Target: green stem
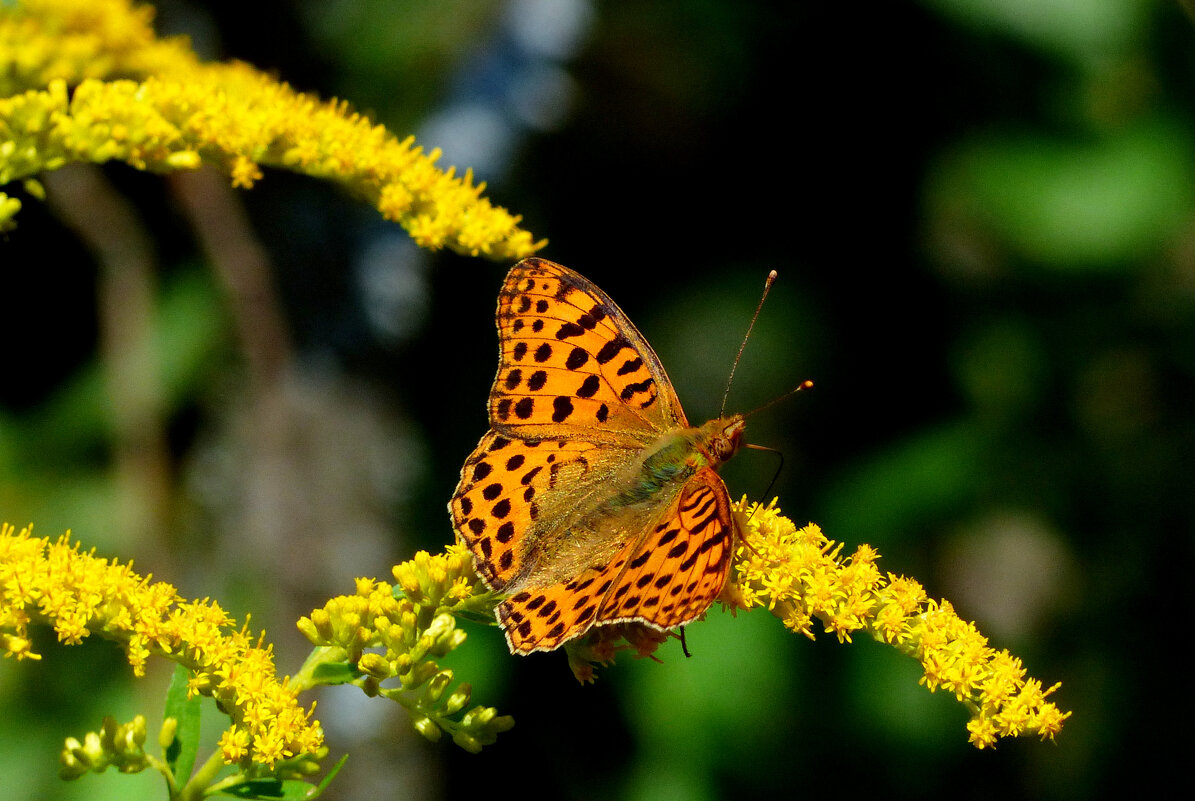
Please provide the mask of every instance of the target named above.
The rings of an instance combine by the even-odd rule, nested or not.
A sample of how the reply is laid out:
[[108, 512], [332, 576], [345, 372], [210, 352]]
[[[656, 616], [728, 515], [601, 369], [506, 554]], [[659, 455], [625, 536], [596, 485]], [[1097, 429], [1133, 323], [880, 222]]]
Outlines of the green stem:
[[199, 770], [195, 772], [187, 783], [178, 793], [174, 801], [201, 801], [208, 793], [211, 788], [208, 786], [225, 765], [221, 751], [217, 750], [213, 753]]
[[145, 754], [146, 759], [151, 768], [160, 773], [166, 780], [169, 798], [174, 799], [178, 797], [178, 790], [175, 778], [173, 772], [165, 761], [157, 759], [150, 754]]
[[331, 662], [343, 662], [347, 656], [347, 651], [343, 648], [336, 646], [319, 646], [313, 649], [295, 675], [290, 678], [289, 686], [297, 694], [320, 684], [314, 677], [314, 672], [320, 665]]

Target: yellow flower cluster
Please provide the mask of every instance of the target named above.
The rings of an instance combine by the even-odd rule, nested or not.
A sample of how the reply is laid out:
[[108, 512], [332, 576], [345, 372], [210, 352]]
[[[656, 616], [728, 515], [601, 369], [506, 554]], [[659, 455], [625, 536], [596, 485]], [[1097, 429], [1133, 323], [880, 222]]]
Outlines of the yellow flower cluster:
[[354, 683], [371, 696], [383, 696], [406, 707], [415, 729], [433, 742], [446, 730], [457, 744], [473, 753], [496, 741], [496, 735], [513, 727], [513, 720], [491, 708], [476, 706], [464, 712], [472, 694], [469, 684], [461, 684], [450, 692], [454, 672], [440, 668], [433, 659], [445, 656], [464, 642], [467, 634], [456, 626], [457, 615], [492, 623], [497, 596], [486, 589], [473, 569], [472, 559], [466, 548], [458, 543], [437, 556], [421, 550], [413, 559], [392, 568], [398, 586], [365, 578], [358, 579], [355, 595], [337, 597], [298, 622], [299, 628], [317, 647], [296, 679], [306, 683]]
[[18, 3], [4, 3], [0, 13], [0, 96], [8, 96], [30, 88], [44, 87], [58, 77], [74, 84], [88, 78], [124, 77], [157, 73], [193, 58], [185, 38], [157, 39], [152, 28], [153, 6], [132, 6], [128, 0], [22, 0]]
[[89, 732], [82, 741], [72, 737], [67, 737], [60, 758], [59, 776], [65, 780], [76, 779], [89, 772], [102, 773], [109, 767], [114, 767], [122, 773], [137, 773], [156, 762], [144, 749], [148, 731], [145, 716], [138, 715], [127, 724], [119, 724], [110, 716], [104, 717], [100, 732]]
[[448, 546], [443, 554], [434, 556], [425, 551], [418, 552], [412, 560], [393, 566], [392, 573], [405, 599], [428, 608], [451, 608], [471, 598], [477, 592], [485, 593], [485, 589], [474, 569], [471, 555], [466, 547], [458, 542]]
[[[0, 185], [74, 162], [124, 161], [138, 169], [163, 172], [212, 164], [230, 175], [234, 186], [249, 187], [262, 177], [261, 166], [272, 166], [334, 181], [377, 207], [383, 216], [402, 225], [420, 246], [515, 261], [543, 246], [518, 225], [521, 219], [481, 197], [485, 184], [474, 184], [470, 171], [460, 177], [436, 167], [439, 150], [426, 154], [409, 138], [402, 140], [349, 109], [345, 102], [324, 102], [299, 92], [243, 63], [203, 64], [178, 40], [158, 42], [147, 25], [152, 13], [119, 0], [106, 0], [89, 13], [90, 3], [42, 0], [0, 10], [0, 76], [6, 66], [16, 78], [0, 100]], [[0, 203], [0, 228], [10, 224], [13, 205]]]
[[[377, 665], [376, 654], [364, 654], [365, 648], [380, 647], [385, 649], [388, 676], [406, 673], [422, 655], [433, 649], [448, 652], [464, 641], [465, 632], [453, 629], [446, 641], [436, 645], [444, 633], [436, 620], [443, 610], [472, 597], [475, 588], [483, 589], [472, 567], [471, 559], [461, 546], [450, 546], [444, 554], [433, 556], [425, 551], [418, 552], [413, 560], [396, 565], [392, 571], [397, 579], [399, 591], [387, 583], [367, 578], [357, 579], [355, 594], [332, 598], [326, 605], [300, 620], [297, 627], [318, 647], [333, 646], [344, 650], [344, 656], [351, 662], [357, 663], [366, 655], [370, 664]], [[363, 672], [376, 674], [377, 669]]]
[[972, 623], [959, 619], [948, 602], [928, 600], [922, 587], [914, 580], [880, 572], [876, 565], [879, 555], [871, 546], [862, 545], [849, 557], [841, 557], [842, 545], [827, 538], [813, 523], [799, 529], [772, 505], [748, 504], [745, 499], [735, 506], [744, 541], [738, 551], [734, 577], [723, 597], [730, 604], [744, 607], [765, 606], [790, 629], [812, 638], [814, 617], [841, 641], [850, 641], [852, 633], [862, 631], [919, 660], [925, 673], [920, 681], [932, 691], [942, 687], [973, 710], [968, 727], [971, 742], [979, 748], [993, 746], [999, 737], [1033, 734], [1053, 740], [1068, 715], [1046, 699], [1059, 685], [1043, 691], [1040, 681], [1028, 678], [1019, 658], [991, 648]]
[[123, 644], [136, 676], [144, 675], [146, 661], [150, 655], [165, 657], [193, 671], [190, 690], [215, 698], [234, 721], [222, 742], [227, 762], [247, 760], [271, 766], [281, 759], [316, 751], [322, 744], [322, 729], [309, 710], [298, 707], [294, 691], [276, 677], [271, 649], [254, 642], [246, 627], [229, 631], [236, 622], [213, 601], [183, 601], [173, 586], [136, 575], [131, 566], [83, 552], [64, 535], [56, 541], [33, 537], [29, 527], [17, 533], [12, 525], [0, 525], [0, 641], [7, 657], [40, 658], [30, 650], [28, 627], [37, 624], [52, 625], [61, 643], [77, 644], [92, 633]]

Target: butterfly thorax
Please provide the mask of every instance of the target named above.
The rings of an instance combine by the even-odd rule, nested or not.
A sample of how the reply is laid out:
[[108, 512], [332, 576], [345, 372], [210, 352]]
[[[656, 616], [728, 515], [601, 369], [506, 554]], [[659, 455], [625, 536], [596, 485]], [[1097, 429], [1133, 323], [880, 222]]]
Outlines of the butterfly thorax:
[[739, 446], [745, 424], [740, 414], [729, 417], [713, 420], [699, 427], [678, 429], [664, 433], [658, 439], [643, 450], [641, 461], [629, 469], [620, 482], [623, 486], [603, 503], [602, 512], [613, 513], [634, 505], [655, 500], [662, 493], [680, 486], [703, 467], [710, 467], [716, 470], [733, 455]]

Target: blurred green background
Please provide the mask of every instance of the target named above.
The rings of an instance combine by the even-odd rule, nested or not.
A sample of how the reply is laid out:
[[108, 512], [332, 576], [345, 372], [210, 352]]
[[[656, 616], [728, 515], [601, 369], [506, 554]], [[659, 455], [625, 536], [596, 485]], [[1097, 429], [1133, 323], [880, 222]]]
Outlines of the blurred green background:
[[[730, 364], [768, 269], [781, 273], [735, 378], [730, 410], [751, 410], [811, 377], [817, 387], [750, 418], [749, 440], [784, 452], [779, 503], [796, 521], [814, 520], [835, 540], [878, 547], [884, 569], [913, 576], [1019, 657], [1074, 715], [1055, 744], [1012, 740], [984, 753], [967, 746], [962, 707], [917, 685], [917, 665], [878, 644], [792, 637], [762, 611], [689, 626], [690, 660], [671, 642], [657, 664], [626, 659], [580, 688], [560, 654], [508, 657], [498, 631], [477, 626], [451, 664], [517, 726], [479, 757], [420, 739], [397, 710], [347, 689], [322, 695], [318, 712], [335, 753], [352, 752], [331, 798], [767, 799], [772, 797], [1108, 799], [1174, 778], [1192, 738], [1151, 705], [1153, 679], [1182, 688], [1177, 658], [1195, 530], [1195, 27], [1177, 4], [1152, 0], [942, 0], [850, 3], [627, 0], [224, 2], [158, 4], [158, 31], [188, 34], [206, 58], [242, 58], [303, 89], [341, 98], [490, 183], [487, 193], [551, 243], [541, 254], [581, 271], [614, 297], [658, 350], [693, 421], [716, 415]], [[414, 250], [396, 225], [318, 181], [272, 172], [249, 193], [193, 177], [164, 179], [115, 167], [51, 175], [48, 204], [29, 199], [0, 252], [6, 335], [0, 343], [0, 518], [78, 539], [268, 629], [282, 674], [296, 671], [306, 651], [293, 620], [420, 548], [438, 549], [452, 537], [445, 506], [463, 460], [486, 428], [485, 398], [497, 363], [492, 309], [506, 266]], [[153, 777], [100, 776], [63, 786], [53, 775], [62, 738], [97, 728], [103, 715], [159, 717], [167, 668], [134, 683], [118, 649], [100, 642], [60, 649], [43, 637], [43, 662], [0, 665], [0, 768], [7, 800], [160, 797]], [[745, 452], [725, 472], [733, 493], [760, 497], [777, 466], [774, 456]]]

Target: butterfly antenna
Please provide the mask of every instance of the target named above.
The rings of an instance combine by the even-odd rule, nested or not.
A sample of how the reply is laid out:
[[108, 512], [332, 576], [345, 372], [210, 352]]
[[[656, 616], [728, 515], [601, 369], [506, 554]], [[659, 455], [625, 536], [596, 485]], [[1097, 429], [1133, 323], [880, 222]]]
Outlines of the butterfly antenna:
[[784, 463], [784, 456], [782, 452], [776, 449], [764, 446], [751, 444], [745, 444], [743, 447], [753, 450], [775, 453], [780, 461], [771, 479], [764, 492], [759, 497], [764, 498], [768, 497], [776, 483], [782, 471]]
[[692, 656], [687, 647], [687, 644], [685, 636], [685, 627], [681, 626], [679, 630], [679, 637], [681, 644], [682, 650], [686, 658], [691, 658]]
[[746, 418], [766, 409], [802, 390], [813, 388], [814, 385], [812, 380], [807, 379], [795, 388], [752, 410], [741, 415]]
[[769, 292], [778, 275], [776, 271], [772, 270], [767, 277], [762, 295], [732, 365], [726, 386], [720, 410], [719, 417], [723, 417], [734, 375], [754, 325]]
[[[782, 452], [773, 448], [744, 442], [743, 448], [759, 451], [770, 452], [776, 454], [779, 460], [778, 466], [764, 492], [760, 497], [765, 498], [769, 495], [782, 471], [784, 463], [784, 456]], [[813, 382], [807, 379], [795, 388], [781, 396], [743, 415], [744, 419], [802, 390], [812, 388]], [[744, 544], [753, 550], [748, 542], [744, 539]], [[761, 507], [757, 506], [756, 510], [752, 512], [752, 516]]]

